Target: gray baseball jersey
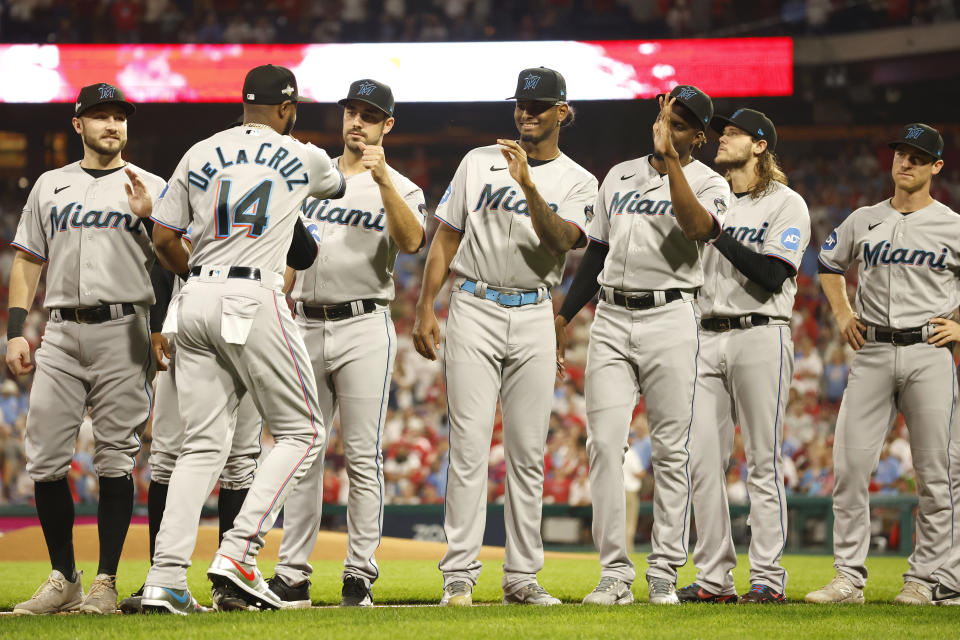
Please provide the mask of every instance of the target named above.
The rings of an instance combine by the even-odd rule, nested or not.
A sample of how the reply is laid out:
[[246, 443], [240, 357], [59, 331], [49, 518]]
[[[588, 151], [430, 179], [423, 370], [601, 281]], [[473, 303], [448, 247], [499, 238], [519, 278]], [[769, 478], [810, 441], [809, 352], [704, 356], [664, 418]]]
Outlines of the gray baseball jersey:
[[[451, 270], [458, 275], [496, 287], [532, 290], [542, 287], [552, 288], [560, 282], [566, 257], [557, 257], [543, 247], [533, 228], [522, 190], [512, 178], [499, 146], [494, 145], [472, 149], [463, 159], [435, 212], [435, 218], [465, 235], [451, 264]], [[553, 161], [530, 167], [530, 174], [541, 196], [559, 216], [585, 230], [597, 191], [597, 179], [566, 155], [562, 154]]]
[[[810, 237], [810, 221], [806, 204], [798, 194], [783, 184], [775, 182], [768, 193], [759, 198], [744, 195], [735, 199], [725, 219], [724, 232], [756, 252], [788, 263], [796, 273]], [[796, 289], [796, 276], [787, 279], [779, 292], [771, 294], [742, 274], [717, 250], [710, 248], [704, 254], [705, 281], [698, 301], [703, 317], [742, 316], [748, 314], [758, 314], [787, 321], [791, 317]]]
[[215, 264], [220, 265], [241, 264], [283, 274], [285, 258], [296, 217], [306, 196], [337, 193], [342, 182], [342, 175], [334, 169], [326, 152], [310, 144], [305, 144], [266, 127], [241, 126], [228, 129], [194, 145], [180, 161], [152, 217], [156, 222], [183, 233], [192, 222], [191, 238], [194, 248], [189, 265]]
[[[42, 174], [33, 186], [23, 211], [12, 245], [48, 262], [44, 306], [48, 308], [92, 307], [112, 303], [152, 304], [154, 300], [149, 274], [154, 259], [151, 240], [140, 219], [131, 213], [124, 188], [128, 181], [124, 171], [119, 170], [98, 178], [91, 177], [77, 162]], [[165, 182], [160, 178], [128, 162], [127, 167], [137, 173], [154, 199], [162, 192]]]
[[910, 328], [924, 325], [931, 317], [948, 315], [958, 308], [957, 278], [960, 273], [960, 215], [937, 201], [915, 212], [905, 215], [897, 211], [886, 201], [855, 210], [826, 239], [820, 251], [820, 263], [834, 272], [843, 273], [855, 262], [858, 267], [858, 284], [855, 308], [863, 323], [894, 328]]
[[[668, 177], [658, 173], [650, 163], [650, 155], [616, 164], [603, 181], [596, 201], [595, 214], [588, 230], [591, 239], [611, 246], [598, 282], [603, 286], [623, 291], [663, 290], [672, 288], [693, 289], [703, 285], [702, 256], [705, 243], [689, 241], [684, 237], [673, 212]], [[729, 186], [723, 177], [699, 161], [694, 160], [683, 168], [684, 174], [701, 205], [723, 226], [726, 211], [731, 199]]]
[[[308, 199], [301, 208], [306, 228], [312, 233], [319, 246], [318, 258], [311, 267], [299, 273], [291, 293], [292, 297], [307, 304], [330, 304], [369, 298], [389, 303], [394, 297], [393, 268], [399, 249], [386, 229], [386, 218], [379, 189], [369, 170], [347, 177], [348, 196], [338, 199]], [[422, 226], [426, 226], [426, 206], [422, 189], [388, 165], [388, 172], [396, 188], [410, 209], [416, 213]]]

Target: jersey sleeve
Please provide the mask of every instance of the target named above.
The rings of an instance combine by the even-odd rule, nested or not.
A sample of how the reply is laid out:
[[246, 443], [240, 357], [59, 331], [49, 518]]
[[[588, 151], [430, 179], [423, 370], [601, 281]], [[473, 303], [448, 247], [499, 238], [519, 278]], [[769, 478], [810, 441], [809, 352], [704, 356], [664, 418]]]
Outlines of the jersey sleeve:
[[345, 178], [329, 157], [325, 151], [307, 142], [304, 146], [306, 150], [308, 160], [309, 186], [310, 195], [320, 198], [337, 198], [342, 197], [345, 191]]
[[465, 229], [466, 217], [466, 180], [468, 157], [465, 157], [461, 162], [452, 180], [442, 197], [434, 213], [435, 217], [441, 222], [457, 231], [462, 233]]
[[609, 214], [606, 204], [606, 190], [607, 180], [605, 179], [598, 192], [593, 205], [587, 215], [588, 220], [587, 235], [590, 240], [597, 241], [605, 245], [609, 245], [609, 241], [610, 223]]
[[821, 247], [819, 258], [821, 265], [831, 272], [841, 274], [845, 273], [854, 260], [855, 245], [854, 240], [854, 215], [850, 215], [828, 236]]
[[46, 262], [48, 251], [47, 236], [43, 229], [39, 199], [40, 179], [34, 185], [23, 208], [12, 245]]
[[415, 214], [422, 228], [426, 228], [428, 215], [428, 211], [426, 206], [425, 197], [421, 188], [412, 183], [405, 184], [405, 192], [403, 196], [404, 201]]
[[570, 192], [568, 196], [559, 204], [557, 213], [560, 217], [576, 226], [586, 235], [588, 225], [596, 199], [598, 190], [596, 179], [592, 176], [585, 176]]
[[792, 194], [785, 198], [781, 206], [775, 213], [771, 220], [760, 251], [765, 255], [774, 257], [789, 264], [796, 273], [810, 238], [810, 220], [806, 204], [800, 196]]
[[732, 200], [729, 186], [724, 178], [718, 174], [713, 174], [706, 179], [697, 191], [696, 196], [699, 202], [715, 220], [722, 231], [728, 206], [730, 206]]
[[169, 181], [159, 195], [151, 218], [155, 223], [183, 234], [187, 232], [191, 222], [191, 216], [187, 176], [187, 170], [188, 156], [184, 156], [180, 162]]

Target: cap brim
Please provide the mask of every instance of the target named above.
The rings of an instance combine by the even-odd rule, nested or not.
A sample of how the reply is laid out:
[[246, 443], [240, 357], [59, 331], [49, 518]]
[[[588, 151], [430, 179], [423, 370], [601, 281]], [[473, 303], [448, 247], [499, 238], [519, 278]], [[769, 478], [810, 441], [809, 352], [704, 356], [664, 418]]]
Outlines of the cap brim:
[[888, 143], [888, 147], [895, 150], [899, 146], [903, 145], [908, 146], [917, 150], [931, 157], [935, 160], [939, 160], [941, 156], [938, 156], [930, 152], [931, 151], [911, 142], [903, 140], [896, 140]]
[[554, 104], [559, 104], [568, 102], [564, 99], [560, 98], [530, 98], [526, 96], [519, 96], [516, 95], [505, 98], [505, 100], [528, 100], [536, 102], [546, 102]]
[[128, 116], [132, 114], [136, 111], [136, 107], [132, 103], [122, 100], [106, 100], [95, 103], [83, 108], [82, 110], [76, 113], [77, 116], [81, 115], [87, 111], [97, 106], [108, 104], [115, 104], [121, 106]]
[[295, 100], [296, 102], [301, 103], [316, 103], [317, 101], [311, 98], [304, 96], [298, 96]]
[[370, 105], [375, 107], [390, 118], [393, 114], [384, 110], [381, 106], [370, 100], [359, 97], [348, 97], [338, 101], [337, 104], [341, 106], [345, 106], [348, 102], [356, 100]]
[[710, 128], [719, 134], [722, 135], [726, 126], [729, 124], [741, 128], [728, 118], [724, 116], [714, 115], [710, 121]]

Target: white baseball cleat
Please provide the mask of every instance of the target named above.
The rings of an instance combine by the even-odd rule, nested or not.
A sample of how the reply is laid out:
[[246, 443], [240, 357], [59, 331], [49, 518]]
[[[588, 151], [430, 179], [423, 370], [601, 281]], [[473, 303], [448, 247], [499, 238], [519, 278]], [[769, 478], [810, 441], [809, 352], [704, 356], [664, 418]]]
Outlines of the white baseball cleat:
[[143, 613], [170, 613], [184, 616], [199, 613], [206, 613], [208, 609], [199, 605], [188, 589], [174, 589], [158, 586], [144, 585], [141, 601]]
[[932, 603], [932, 590], [928, 587], [917, 582], [908, 580], [905, 583], [900, 593], [894, 598], [894, 603], [908, 605], [926, 605]]
[[950, 588], [945, 586], [942, 584], [938, 584], [933, 591], [931, 599], [933, 604], [945, 606], [956, 606], [960, 605], [960, 592], [954, 591]]
[[649, 603], [659, 605], [679, 605], [680, 603], [676, 591], [675, 585], [669, 580], [662, 578], [648, 578], [648, 587]]
[[550, 595], [542, 586], [535, 582], [524, 585], [524, 586], [510, 594], [505, 594], [502, 600], [502, 604], [521, 604], [539, 606], [552, 606], [561, 604], [560, 600]]
[[805, 602], [827, 604], [827, 603], [860, 604], [865, 603], [862, 588], [856, 587], [848, 576], [838, 572], [832, 581], [827, 585], [820, 589], [807, 594], [805, 598]]
[[472, 586], [469, 582], [462, 580], [455, 580], [445, 586], [440, 604], [442, 606], [472, 606]]
[[92, 614], [112, 614], [116, 612], [117, 608], [118, 593], [116, 587], [116, 576], [105, 574], [98, 574], [79, 608], [80, 612]]
[[613, 577], [607, 576], [601, 578], [594, 590], [583, 599], [583, 604], [589, 604], [609, 606], [610, 605], [626, 605], [634, 602], [634, 597], [631, 590], [631, 586], [623, 581]]
[[250, 605], [260, 609], [277, 609], [284, 608], [281, 600], [276, 594], [272, 592], [255, 563], [243, 563], [218, 553], [206, 573], [216, 587], [232, 584], [239, 588], [238, 594], [242, 596]]
[[16, 605], [13, 610], [14, 614], [33, 615], [48, 614], [76, 610], [83, 601], [84, 597], [81, 581], [82, 572], [77, 571], [75, 581], [71, 582], [60, 572], [56, 570], [52, 570], [45, 581], [36, 591], [29, 600]]

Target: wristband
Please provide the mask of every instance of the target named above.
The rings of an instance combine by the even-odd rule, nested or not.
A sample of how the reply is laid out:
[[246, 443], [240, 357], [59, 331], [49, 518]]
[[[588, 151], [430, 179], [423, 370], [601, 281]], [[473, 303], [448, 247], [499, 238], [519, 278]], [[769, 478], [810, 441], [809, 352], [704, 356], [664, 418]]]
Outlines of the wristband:
[[7, 340], [17, 337], [22, 337], [24, 324], [28, 313], [27, 309], [19, 307], [10, 307], [7, 325]]

